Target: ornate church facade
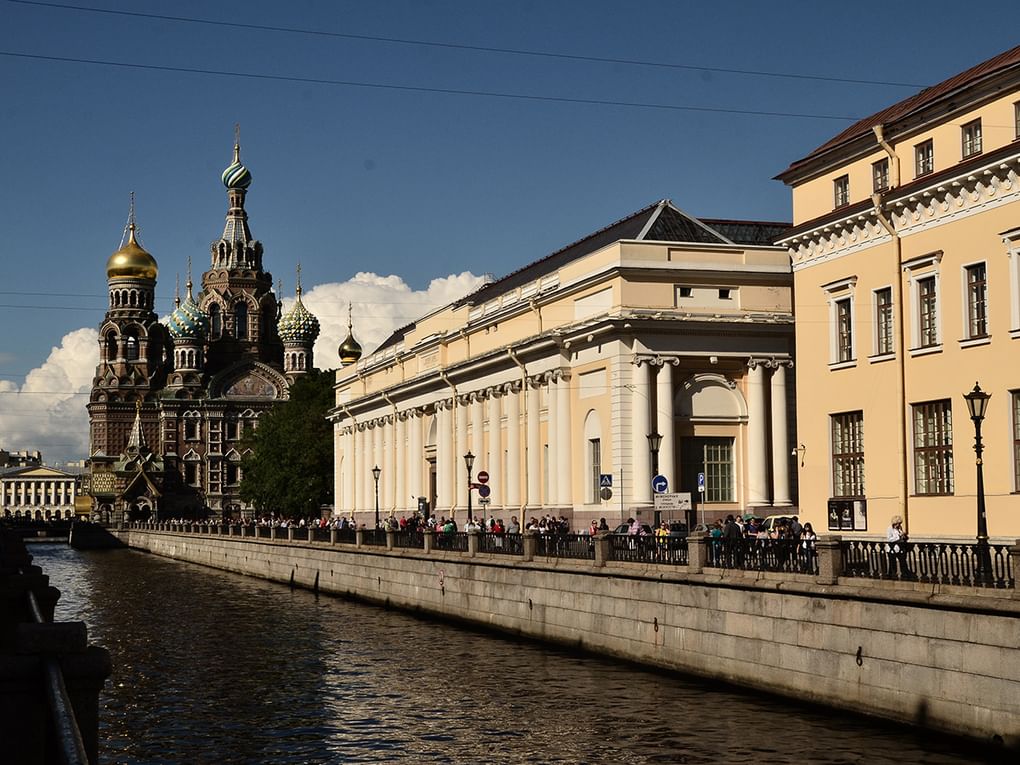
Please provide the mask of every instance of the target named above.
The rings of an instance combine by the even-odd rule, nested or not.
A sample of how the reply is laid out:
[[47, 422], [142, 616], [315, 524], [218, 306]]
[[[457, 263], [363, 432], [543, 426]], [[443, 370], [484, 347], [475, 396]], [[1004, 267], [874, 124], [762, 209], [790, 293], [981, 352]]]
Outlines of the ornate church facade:
[[196, 297], [189, 267], [184, 300], [177, 295], [173, 312], [161, 319], [153, 308], [158, 269], [156, 259], [139, 244], [133, 210], [125, 244], [107, 260], [109, 305], [99, 331], [99, 359], [88, 405], [90, 428], [90, 472], [88, 489], [93, 499], [93, 512], [105, 519], [190, 516], [242, 516], [249, 510], [239, 497], [243, 434], [256, 426], [259, 416], [287, 397], [292, 382], [313, 368], [313, 345], [319, 333], [319, 321], [302, 305], [300, 280], [294, 307], [283, 315], [280, 297], [273, 290], [273, 277], [263, 266], [263, 245], [252, 236], [244, 204], [253, 177], [240, 160], [240, 145], [235, 141], [233, 161], [221, 175], [229, 203], [223, 235], [211, 245], [211, 262]]

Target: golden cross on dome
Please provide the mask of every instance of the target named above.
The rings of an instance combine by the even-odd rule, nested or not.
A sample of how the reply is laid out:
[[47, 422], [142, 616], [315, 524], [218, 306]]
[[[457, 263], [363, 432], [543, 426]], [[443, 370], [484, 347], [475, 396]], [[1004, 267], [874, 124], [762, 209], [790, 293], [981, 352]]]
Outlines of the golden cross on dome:
[[297, 296], [300, 296], [302, 291], [301, 282], [301, 266], [299, 261], [296, 266], [296, 292]]

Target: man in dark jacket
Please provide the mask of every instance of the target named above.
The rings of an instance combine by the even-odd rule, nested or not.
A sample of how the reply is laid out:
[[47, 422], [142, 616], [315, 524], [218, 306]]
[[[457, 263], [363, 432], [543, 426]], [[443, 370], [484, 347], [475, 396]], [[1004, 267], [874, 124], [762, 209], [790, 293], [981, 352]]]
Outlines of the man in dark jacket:
[[725, 522], [722, 536], [725, 553], [725, 559], [730, 567], [738, 567], [742, 566], [744, 553], [743, 538], [740, 528], [736, 523], [733, 515], [728, 515]]

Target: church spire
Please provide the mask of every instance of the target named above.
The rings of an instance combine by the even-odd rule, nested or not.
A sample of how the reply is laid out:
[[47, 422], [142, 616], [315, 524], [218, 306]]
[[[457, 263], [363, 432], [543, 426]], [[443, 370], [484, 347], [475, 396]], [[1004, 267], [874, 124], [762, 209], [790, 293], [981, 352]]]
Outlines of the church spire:
[[125, 453], [130, 455], [143, 453], [147, 450], [147, 446], [144, 437], [141, 421], [141, 400], [136, 400], [136, 414]]
[[235, 139], [233, 149], [233, 162], [221, 173], [221, 180], [227, 190], [228, 200], [228, 208], [222, 238], [213, 245], [213, 259], [212, 264], [214, 268], [240, 269], [262, 271], [262, 246], [252, 236], [248, 223], [248, 217], [244, 206], [247, 190], [252, 181], [251, 172], [240, 162], [240, 151], [239, 126], [235, 124]]

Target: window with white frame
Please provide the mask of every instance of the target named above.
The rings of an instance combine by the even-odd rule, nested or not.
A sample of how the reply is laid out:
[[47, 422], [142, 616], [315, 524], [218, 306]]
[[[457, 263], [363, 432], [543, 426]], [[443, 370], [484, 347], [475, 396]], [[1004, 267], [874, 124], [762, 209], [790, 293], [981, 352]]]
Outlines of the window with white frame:
[[826, 292], [829, 309], [830, 337], [830, 368], [838, 368], [853, 365], [856, 358], [855, 351], [854, 328], [855, 311], [854, 304], [854, 292], [857, 276], [846, 278], [822, 285], [822, 289]]
[[915, 495], [952, 495], [954, 491], [953, 445], [952, 438], [952, 412], [950, 400], [940, 400], [913, 405], [913, 442], [915, 477]]
[[839, 208], [849, 204], [849, 179], [848, 175], [843, 175], [833, 180], [834, 198], [834, 208]]
[[982, 131], [981, 120], [977, 119], [967, 123], [961, 127], [962, 157], [965, 159], [982, 153]]
[[831, 415], [832, 474], [833, 498], [864, 497], [864, 463], [863, 414], [862, 410]]
[[1010, 312], [1009, 335], [1015, 339], [1020, 339], [1020, 227], [1002, 234], [1003, 243], [1007, 246], [1010, 304]]
[[874, 291], [874, 324], [875, 328], [874, 349], [875, 355], [882, 356], [894, 353], [894, 336], [893, 313], [892, 291], [891, 287], [885, 287]]
[[1011, 406], [1013, 426], [1013, 453], [1014, 491], [1020, 493], [1020, 391], [1011, 391]]
[[733, 440], [726, 438], [713, 438], [704, 440], [704, 462], [706, 487], [705, 492], [705, 502], [734, 502], [734, 492]]
[[919, 177], [930, 173], [934, 170], [933, 153], [933, 141], [930, 139], [915, 146], [915, 177]]
[[934, 275], [917, 280], [918, 333], [918, 348], [930, 348], [939, 345], [938, 318], [938, 296], [936, 279]]
[[1020, 102], [1016, 102], [1014, 105], [1014, 135], [1015, 139], [1020, 138]]
[[887, 157], [872, 163], [873, 191], [876, 192], [886, 191], [889, 187], [889, 161]]
[[910, 307], [905, 316], [910, 316], [910, 355], [920, 355], [941, 351], [942, 325], [940, 307], [940, 265], [943, 254], [941, 250], [904, 261], [903, 270], [909, 273]]
[[836, 301], [835, 305], [836, 313], [836, 361], [839, 363], [852, 361], [854, 357], [852, 302], [850, 296]]
[[978, 263], [965, 267], [966, 310], [967, 314], [966, 319], [967, 335], [968, 339], [988, 337], [987, 310], [987, 286], [986, 263]]

